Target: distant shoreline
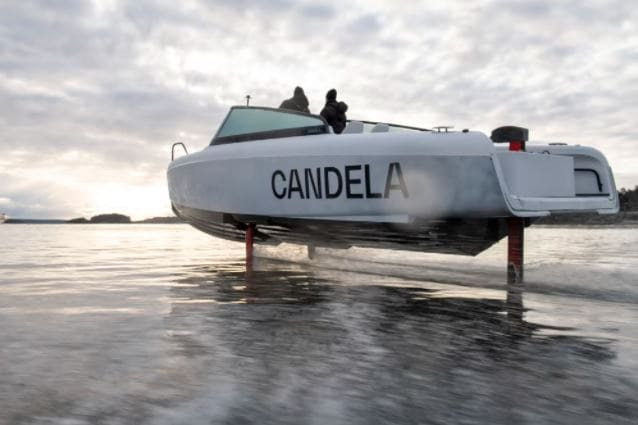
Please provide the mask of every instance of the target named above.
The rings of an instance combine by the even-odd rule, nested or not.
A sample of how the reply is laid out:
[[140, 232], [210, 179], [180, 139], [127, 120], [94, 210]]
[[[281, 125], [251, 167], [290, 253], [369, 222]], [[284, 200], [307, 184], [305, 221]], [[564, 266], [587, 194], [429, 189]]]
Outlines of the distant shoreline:
[[638, 211], [622, 211], [617, 214], [611, 215], [585, 214], [562, 214], [539, 218], [535, 223], [536, 225], [559, 226], [613, 226], [617, 225], [626, 226], [638, 226]]
[[[618, 214], [610, 216], [600, 215], [558, 215], [541, 218], [534, 222], [536, 226], [559, 227], [638, 227], [638, 212], [632, 211], [626, 211]], [[135, 221], [130, 219], [126, 220], [118, 216], [112, 216], [105, 217], [104, 215], [92, 220], [80, 219], [72, 219], [68, 220], [60, 219], [34, 219], [12, 218], [4, 220], [4, 224], [178, 224], [186, 222], [176, 216], [160, 217], [154, 217]], [[110, 221], [109, 217], [114, 217]]]
[[127, 220], [117, 217], [111, 220], [107, 217], [102, 219], [93, 220], [81, 219], [71, 219], [67, 220], [61, 219], [40, 219], [18, 218], [10, 218], [5, 220], [2, 224], [171, 224], [184, 223], [184, 221], [177, 217], [156, 217], [135, 221], [129, 219]]

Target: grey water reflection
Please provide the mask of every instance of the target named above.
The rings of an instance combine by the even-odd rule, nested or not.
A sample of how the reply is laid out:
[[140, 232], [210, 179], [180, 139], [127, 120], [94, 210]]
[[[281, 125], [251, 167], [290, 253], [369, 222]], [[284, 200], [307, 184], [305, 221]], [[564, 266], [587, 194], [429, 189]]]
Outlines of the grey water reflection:
[[246, 274], [242, 262], [190, 268], [186, 276], [176, 280], [170, 290], [173, 302], [165, 323], [176, 355], [199, 383], [197, 393], [183, 408], [228, 423], [593, 423], [631, 423], [638, 414], [634, 382], [624, 380], [613, 367], [614, 339], [578, 336], [578, 329], [551, 327], [525, 321], [521, 296], [498, 298], [475, 288], [446, 291], [423, 282], [385, 281], [377, 276], [361, 277], [356, 284], [324, 277], [310, 269], [263, 262], [261, 268]]

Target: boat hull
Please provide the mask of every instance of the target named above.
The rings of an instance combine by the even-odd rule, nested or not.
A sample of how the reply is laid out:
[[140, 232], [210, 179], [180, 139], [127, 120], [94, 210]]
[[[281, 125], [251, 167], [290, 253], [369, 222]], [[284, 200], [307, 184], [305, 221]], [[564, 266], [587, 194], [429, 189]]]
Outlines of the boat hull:
[[199, 153], [174, 161], [168, 172], [170, 198], [173, 203], [203, 210], [279, 217], [352, 221], [406, 222], [415, 217], [434, 219], [442, 218], [496, 217], [509, 215], [492, 162], [491, 145], [488, 139], [428, 135], [428, 143], [423, 143], [423, 135], [403, 134], [393, 137], [374, 135], [327, 135], [257, 141], [210, 147]]
[[178, 205], [172, 205], [176, 214], [197, 229], [213, 236], [229, 240], [243, 241], [246, 223], [256, 224], [257, 229], [254, 234], [254, 241], [258, 243], [277, 245], [282, 242], [343, 249], [353, 246], [475, 256], [506, 236], [507, 232], [507, 218], [417, 220], [407, 223], [395, 223], [284, 218], [280, 217], [254, 216], [237, 215], [196, 209]]
[[390, 133], [328, 134], [265, 140], [211, 146], [200, 152], [178, 158], [170, 164], [168, 171], [169, 194], [176, 214], [202, 231], [227, 239], [242, 240], [247, 223], [257, 224], [256, 241], [266, 243], [292, 242], [340, 247], [367, 246], [474, 255], [506, 236], [505, 225], [508, 217], [537, 217], [568, 212], [616, 213], [618, 209], [618, 200], [611, 172], [602, 154], [592, 149], [576, 146], [535, 146], [528, 152], [511, 152], [497, 147], [483, 133]]

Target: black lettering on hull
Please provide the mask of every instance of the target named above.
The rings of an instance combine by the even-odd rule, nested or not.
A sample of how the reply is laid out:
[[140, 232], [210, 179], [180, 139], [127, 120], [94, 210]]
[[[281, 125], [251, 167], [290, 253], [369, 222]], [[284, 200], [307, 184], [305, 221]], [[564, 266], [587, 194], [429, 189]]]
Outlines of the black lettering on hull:
[[[400, 163], [394, 162], [389, 164], [384, 194], [384, 198], [388, 198], [391, 190], [395, 190], [400, 189], [402, 193], [404, 198], [408, 198], [409, 196], [407, 189], [400, 166]], [[393, 180], [394, 170], [396, 170], [396, 174], [400, 183], [394, 185]]]
[[276, 170], [273, 174], [271, 180], [271, 185], [274, 196], [279, 199], [283, 199], [286, 195], [286, 188], [283, 188], [283, 191], [279, 192], [276, 187], [276, 177], [280, 177], [284, 184], [286, 182], [286, 178], [284, 174], [281, 170]]
[[330, 167], [304, 168], [303, 171], [294, 168], [287, 172], [278, 169], [274, 171], [271, 177], [271, 187], [273, 195], [278, 199], [291, 199], [295, 198], [302, 199], [337, 199], [345, 192], [346, 199], [370, 199], [389, 198], [392, 191], [400, 190], [403, 198], [409, 198], [409, 192], [399, 162], [391, 162], [388, 166], [383, 194], [379, 192], [374, 192], [372, 186], [380, 187], [372, 181], [370, 164], [345, 165], [343, 175], [338, 167]]
[[[341, 194], [343, 185], [342, 182], [342, 177], [338, 169], [334, 167], [324, 167], [324, 174], [325, 188], [326, 198], [331, 199], [337, 198]], [[333, 174], [337, 180], [337, 186], [335, 191], [331, 193], [330, 179], [329, 174]]]
[[363, 193], [353, 193], [353, 186], [361, 184], [361, 179], [356, 179], [350, 174], [354, 171], [360, 171], [362, 167], [359, 165], [346, 165], [345, 168], [345, 177], [346, 197], [349, 199], [358, 199], [363, 198]]
[[316, 168], [316, 186], [315, 184], [315, 180], [313, 176], [311, 168], [305, 168], [304, 173], [306, 196], [311, 199], [310, 187], [312, 187], [313, 193], [315, 199], [322, 199], [321, 174], [321, 168]]
[[296, 169], [292, 169], [290, 173], [289, 183], [288, 190], [288, 199], [291, 199], [293, 192], [299, 192], [300, 199], [304, 199], [304, 195], [299, 178], [298, 173]]
[[370, 166], [369, 164], [365, 164], [364, 169], [365, 178], [366, 194], [366, 198], [368, 199], [381, 198], [383, 194], [372, 192], [371, 189]]

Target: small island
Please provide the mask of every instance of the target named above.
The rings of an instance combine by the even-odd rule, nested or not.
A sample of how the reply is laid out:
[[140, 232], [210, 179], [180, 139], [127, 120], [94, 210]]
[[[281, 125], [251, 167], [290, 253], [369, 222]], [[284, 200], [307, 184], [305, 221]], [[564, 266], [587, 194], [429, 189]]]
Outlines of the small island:
[[122, 214], [114, 213], [107, 214], [101, 214], [91, 217], [88, 221], [83, 218], [78, 218], [67, 221], [73, 223], [113, 223], [117, 224], [122, 223], [131, 223], [130, 217]]
[[101, 223], [106, 223], [117, 224], [132, 223], [155, 224], [163, 224], [180, 223], [183, 221], [179, 218], [174, 216], [170, 217], [154, 217], [137, 221], [133, 221], [129, 216], [116, 213], [110, 213], [108, 214], [100, 214], [92, 217], [88, 220], [82, 217], [72, 219], [65, 222], [70, 223], [88, 224]]

